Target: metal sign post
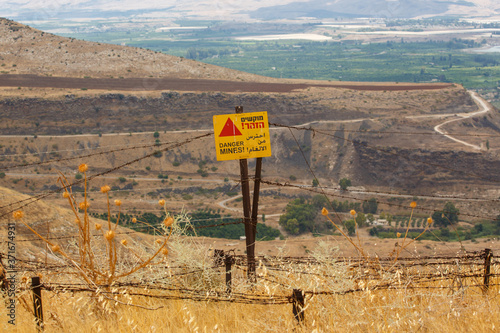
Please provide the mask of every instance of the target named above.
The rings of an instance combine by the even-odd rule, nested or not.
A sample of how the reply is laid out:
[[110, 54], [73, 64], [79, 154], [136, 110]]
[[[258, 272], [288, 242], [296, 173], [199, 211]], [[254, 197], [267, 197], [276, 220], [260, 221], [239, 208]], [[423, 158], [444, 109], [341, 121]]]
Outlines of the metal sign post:
[[[255, 246], [259, 196], [262, 164], [262, 157], [266, 157], [271, 156], [270, 138], [269, 131], [269, 123], [267, 117], [267, 112], [258, 112], [243, 114], [243, 106], [235, 107], [236, 114], [224, 115], [217, 115], [213, 117], [216, 148], [218, 161], [239, 159], [240, 165], [240, 169], [246, 242], [247, 260], [247, 276], [250, 282], [256, 282]], [[257, 158], [254, 183], [253, 199], [253, 203], [251, 206], [250, 197], [250, 193], [247, 158]]]

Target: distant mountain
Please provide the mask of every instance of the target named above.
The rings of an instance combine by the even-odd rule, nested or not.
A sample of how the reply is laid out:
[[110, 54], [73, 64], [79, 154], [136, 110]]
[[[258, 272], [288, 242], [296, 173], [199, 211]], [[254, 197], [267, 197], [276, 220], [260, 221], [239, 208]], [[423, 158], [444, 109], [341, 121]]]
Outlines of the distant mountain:
[[42, 20], [63, 19], [122, 17], [128, 18], [141, 17], [184, 19], [246, 20], [250, 19], [263, 20], [288, 19], [292, 20], [307, 18], [316, 19], [360, 17], [407, 18], [441, 16], [487, 18], [500, 19], [500, 3], [496, 0], [333, 0], [329, 1], [319, 0], [270, 0], [266, 1], [256, 0], [151, 0], [143, 2], [132, 0], [61, 0], [48, 2], [36, 0], [0, 0], [3, 16], [25, 22]]
[[269, 7], [263, 7], [256, 11], [250, 12], [250, 16], [254, 18], [267, 20], [286, 19], [305, 17], [311, 17], [320, 19], [342, 17], [366, 17], [389, 18], [409, 18], [426, 15], [440, 15], [444, 14], [457, 2], [459, 7], [465, 6], [469, 8], [474, 6], [474, 4], [466, 1], [447, 1], [425, 0], [398, 0], [394, 1], [380, 0], [338, 0], [326, 2], [323, 0], [313, 0], [304, 2], [294, 2], [289, 4]]

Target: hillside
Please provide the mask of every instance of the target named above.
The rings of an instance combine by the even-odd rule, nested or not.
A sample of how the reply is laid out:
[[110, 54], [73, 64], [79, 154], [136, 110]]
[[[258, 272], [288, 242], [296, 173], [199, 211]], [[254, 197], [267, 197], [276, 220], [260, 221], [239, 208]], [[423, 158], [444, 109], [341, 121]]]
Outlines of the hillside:
[[[77, 236], [77, 229], [74, 222], [75, 218], [67, 203], [60, 206], [48, 203], [43, 198], [23, 208], [24, 216], [23, 220], [44, 237], [46, 237], [63, 248], [69, 253], [73, 253], [75, 246], [75, 236]], [[357, 251], [341, 236], [324, 236], [315, 238], [305, 237], [294, 237], [288, 240], [260, 241], [256, 244], [256, 253], [260, 255], [275, 255], [286, 253], [293, 256], [302, 256], [307, 255], [309, 250], [314, 249], [320, 241], [328, 242], [339, 247], [339, 256], [355, 256]], [[15, 231], [16, 252], [18, 260], [35, 260], [52, 263], [60, 261], [46, 247], [42, 241], [22, 224], [17, 221]], [[11, 204], [16, 208], [17, 202], [29, 199], [29, 197], [20, 193], [0, 186], [0, 197], [2, 205], [0, 209], [0, 233], [4, 239], [7, 234], [7, 222], [15, 222], [11, 217]], [[206, 249], [206, 251], [215, 249], [234, 250], [236, 254], [245, 254], [245, 241], [200, 237], [190, 237], [190, 242], [197, 247]], [[421, 241], [416, 246], [412, 246], [412, 251], [417, 251], [420, 255], [453, 254], [459, 250], [460, 244], [452, 243], [448, 245], [431, 241]], [[120, 225], [117, 229], [117, 238], [119, 242], [124, 239], [138, 247], [151, 248], [156, 238], [152, 235], [136, 232]], [[390, 253], [393, 247], [393, 241], [388, 239], [380, 240], [369, 236], [366, 231], [362, 230], [362, 238], [365, 250], [369, 253], [386, 255]], [[477, 242], [462, 242], [468, 251], [475, 251], [490, 246], [491, 242], [484, 240]], [[93, 229], [92, 233], [97, 241], [103, 235], [98, 231]], [[7, 253], [7, 242], [2, 242], [0, 252]], [[106, 222], [91, 217], [91, 225]], [[103, 201], [99, 194], [91, 194], [92, 198]], [[174, 238], [171, 242], [183, 242], [182, 237]], [[175, 249], [171, 254], [169, 260], [176, 257]], [[92, 206], [97, 202], [92, 201]]]
[[[20, 222], [16, 222], [12, 217], [12, 211], [29, 202], [29, 204], [22, 208], [24, 215], [23, 221], [42, 236], [56, 243], [63, 248], [71, 252], [78, 234], [77, 228], [74, 222], [75, 216], [67, 203], [63, 206], [54, 205], [43, 200], [34, 200], [29, 196], [0, 186], [0, 196], [1, 200], [0, 213], [0, 233], [4, 239], [7, 234], [7, 223], [15, 223], [15, 241], [17, 258], [23, 260], [30, 260], [47, 258], [52, 261], [56, 259], [47, 249], [43, 241], [39, 239], [36, 235]], [[149, 235], [142, 234], [120, 226], [116, 229], [120, 239], [134, 240], [140, 242], [153, 242], [153, 238]], [[7, 242], [2, 242], [1, 252], [7, 253]], [[102, 223], [102, 220], [92, 219], [91, 224], [98, 222]], [[98, 237], [100, 232], [94, 230], [93, 234]]]
[[189, 60], [143, 49], [97, 43], [56, 36], [4, 18], [0, 18], [0, 74], [30, 74], [44, 76], [57, 76], [82, 78], [86, 77], [99, 78], [157, 78], [162, 77], [220, 79], [225, 79], [237, 77], [243, 81], [272, 81], [270, 79]]
[[[146, 212], [154, 209], [159, 197], [168, 197], [173, 211], [209, 209], [239, 217], [238, 191], [239, 171], [236, 162], [216, 162], [212, 136], [212, 115], [232, 113], [235, 105], [243, 105], [246, 112], [267, 110], [270, 116], [273, 156], [265, 159], [263, 175], [268, 184], [263, 190], [263, 202], [260, 213], [270, 217], [265, 222], [275, 227], [289, 200], [302, 196], [312, 196], [303, 189], [311, 185], [314, 174], [332, 199], [362, 202], [376, 195], [384, 211], [398, 211], [404, 201], [420, 196], [426, 213], [440, 209], [447, 196], [454, 197], [467, 220], [474, 220], [478, 217], [492, 218], [498, 215], [489, 201], [496, 199], [496, 167], [500, 144], [500, 118], [498, 112], [479, 97], [454, 84], [364, 83], [269, 79], [140, 49], [80, 41], [47, 34], [11, 21], [3, 20], [2, 53], [4, 73], [0, 93], [0, 186], [35, 195], [56, 189], [57, 170], [74, 181], [76, 164], [87, 163], [100, 178], [92, 190], [97, 193], [102, 181], [108, 181], [113, 188], [113, 196], [130, 202], [128, 212]], [[338, 192], [338, 180], [346, 177], [352, 180], [355, 193]], [[162, 70], [149, 77], [152, 58]], [[58, 197], [48, 197], [53, 204], [64, 204]], [[102, 213], [106, 207], [96, 204], [96, 212]], [[301, 130], [292, 130], [286, 126], [298, 126]]]

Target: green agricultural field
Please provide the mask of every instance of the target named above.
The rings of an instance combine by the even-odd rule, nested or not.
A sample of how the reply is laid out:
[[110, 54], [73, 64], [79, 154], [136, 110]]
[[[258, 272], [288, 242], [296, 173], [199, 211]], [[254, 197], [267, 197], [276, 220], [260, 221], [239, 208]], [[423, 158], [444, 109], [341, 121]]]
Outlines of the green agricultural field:
[[[118, 28], [95, 32], [83, 29], [76, 33], [60, 33], [65, 36], [106, 43], [121, 44], [149, 49], [242, 71], [271, 77], [286, 78], [343, 81], [422, 82], [452, 82], [461, 84], [468, 89], [479, 90], [495, 104], [500, 107], [500, 94], [498, 88], [500, 77], [500, 53], [477, 53], [477, 48], [484, 46], [489, 41], [485, 39], [479, 43], [468, 39], [455, 39], [448, 41], [409, 42], [403, 38], [396, 42], [374, 43], [363, 43], [345, 40], [322, 42], [298, 40], [263, 41], [238, 41], [233, 38], [251, 35], [244, 28], [226, 30], [222, 29], [204, 29], [160, 31], [150, 27], [139, 29]], [[205, 22], [188, 21], [179, 23], [185, 27], [209, 26], [214, 27], [215, 22]], [[104, 23], [94, 22], [96, 28]], [[44, 29], [55, 28], [50, 26], [38, 27]]]

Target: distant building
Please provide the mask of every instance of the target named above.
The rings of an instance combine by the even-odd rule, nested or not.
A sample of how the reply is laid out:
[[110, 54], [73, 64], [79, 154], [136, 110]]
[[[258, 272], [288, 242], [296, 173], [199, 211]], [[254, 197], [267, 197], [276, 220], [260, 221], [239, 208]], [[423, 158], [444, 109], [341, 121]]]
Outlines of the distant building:
[[376, 219], [373, 223], [374, 226], [386, 226], [388, 225], [388, 221], [385, 219]]

